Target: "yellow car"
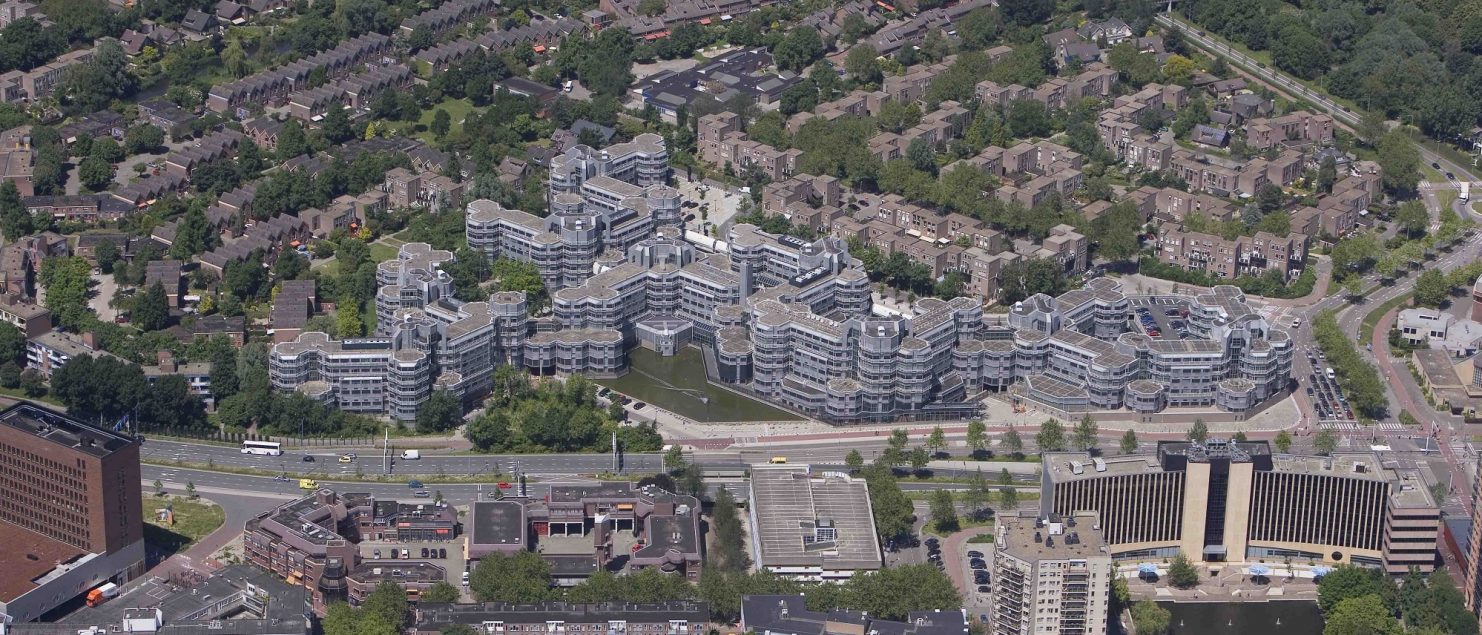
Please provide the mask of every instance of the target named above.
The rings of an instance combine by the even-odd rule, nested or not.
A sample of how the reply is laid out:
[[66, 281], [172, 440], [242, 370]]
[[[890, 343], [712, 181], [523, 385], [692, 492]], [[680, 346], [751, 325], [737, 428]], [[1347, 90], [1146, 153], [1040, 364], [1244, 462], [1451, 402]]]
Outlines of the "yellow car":
[[312, 479], [299, 479], [299, 486], [301, 489], [310, 490], [318, 488], [318, 484], [316, 480]]
[[338, 460], [339, 463], [350, 463], [354, 461], [357, 457], [357, 455], [353, 453], [348, 453], [339, 455]]

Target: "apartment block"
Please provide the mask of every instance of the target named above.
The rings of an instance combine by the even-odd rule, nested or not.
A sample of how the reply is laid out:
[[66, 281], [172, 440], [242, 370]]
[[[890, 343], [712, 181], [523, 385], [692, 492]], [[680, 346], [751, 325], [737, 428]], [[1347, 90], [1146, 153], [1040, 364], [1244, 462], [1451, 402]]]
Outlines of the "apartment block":
[[1157, 249], [1159, 261], [1185, 269], [1203, 271], [1225, 279], [1231, 279], [1242, 276], [1260, 276], [1271, 270], [1279, 271], [1284, 279], [1291, 279], [1299, 275], [1305, 266], [1308, 238], [1305, 234], [1290, 234], [1282, 238], [1263, 231], [1251, 236], [1241, 236], [1233, 240], [1226, 240], [1220, 236], [1188, 231], [1166, 225], [1160, 229]]
[[1331, 142], [1333, 135], [1334, 121], [1332, 117], [1324, 113], [1313, 113], [1305, 111], [1299, 111], [1273, 118], [1256, 118], [1248, 120], [1245, 127], [1247, 146], [1257, 150], [1263, 150], [1279, 145], [1286, 145], [1290, 142], [1301, 144], [1325, 144]]
[[993, 613], [987, 627], [994, 635], [1034, 635], [1040, 633], [1099, 635], [1107, 633], [1113, 569], [1110, 552], [1103, 538], [1097, 512], [1093, 510], [1064, 515], [1048, 514], [1042, 517], [1021, 513], [1015, 518], [1002, 518], [995, 534], [994, 583], [991, 598]]
[[550, 167], [550, 188], [552, 193], [576, 193], [588, 178], [607, 177], [641, 187], [666, 184], [669, 175], [668, 152], [662, 136], [651, 133], [636, 135], [632, 141], [613, 145], [597, 150], [581, 145], [574, 146], [552, 160]]
[[1049, 453], [1043, 459], [1041, 510], [1062, 515], [1095, 511], [1112, 558], [1119, 561], [1167, 558], [1181, 552], [1192, 560], [1208, 562], [1288, 562], [1305, 565], [1350, 564], [1378, 568], [1391, 575], [1403, 575], [1413, 566], [1426, 573], [1433, 569], [1441, 514], [1420, 473], [1367, 452], [1339, 452], [1327, 457], [1275, 453], [1265, 442], [1250, 443], [1211, 439], [1203, 443], [1162, 441], [1154, 453], [1098, 458], [1082, 453]]

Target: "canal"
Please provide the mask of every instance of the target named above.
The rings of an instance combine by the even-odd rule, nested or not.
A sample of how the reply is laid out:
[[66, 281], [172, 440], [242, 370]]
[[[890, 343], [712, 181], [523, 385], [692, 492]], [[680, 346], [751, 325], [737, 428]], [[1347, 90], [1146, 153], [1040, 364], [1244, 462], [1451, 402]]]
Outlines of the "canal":
[[1170, 635], [1227, 635], [1248, 634], [1271, 635], [1313, 635], [1323, 632], [1323, 620], [1316, 602], [1292, 600], [1286, 601], [1221, 603], [1187, 602], [1160, 602], [1160, 606], [1172, 612]]

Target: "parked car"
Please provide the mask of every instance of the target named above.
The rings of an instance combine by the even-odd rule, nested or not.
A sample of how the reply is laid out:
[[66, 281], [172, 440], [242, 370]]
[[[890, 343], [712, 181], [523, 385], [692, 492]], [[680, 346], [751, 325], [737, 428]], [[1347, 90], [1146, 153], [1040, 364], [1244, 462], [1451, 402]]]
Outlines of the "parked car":
[[982, 558], [985, 556], [981, 551], [971, 550], [966, 553], [969, 558]]
[[991, 593], [991, 586], [985, 585], [980, 585], [975, 589], [980, 593]]
[[382, 558], [381, 557], [381, 551], [378, 549], [374, 549], [373, 552], [373, 558], [378, 559]]
[[429, 548], [423, 547], [420, 551], [420, 558], [429, 558]]

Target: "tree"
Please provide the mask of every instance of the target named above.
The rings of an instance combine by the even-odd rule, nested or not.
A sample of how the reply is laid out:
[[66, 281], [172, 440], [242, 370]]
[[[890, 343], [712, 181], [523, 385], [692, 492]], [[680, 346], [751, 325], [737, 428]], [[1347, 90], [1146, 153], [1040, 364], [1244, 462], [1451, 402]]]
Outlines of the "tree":
[[889, 466], [878, 462], [863, 470], [877, 531], [881, 539], [890, 540], [910, 532], [914, 513], [913, 506], [901, 490]]
[[537, 552], [521, 551], [514, 555], [491, 554], [481, 559], [471, 572], [469, 586], [475, 599], [480, 602], [499, 601], [522, 603], [538, 602], [551, 597], [549, 564]]
[[33, 232], [33, 218], [26, 210], [14, 181], [7, 179], [0, 186], [0, 232], [3, 232], [4, 238], [7, 242], [13, 242]]
[[1171, 624], [1171, 613], [1154, 602], [1147, 599], [1142, 599], [1132, 605], [1130, 610], [1132, 619], [1136, 627], [1136, 632], [1140, 635], [1162, 635], [1166, 634]]
[[1012, 510], [1018, 507], [1019, 494], [1016, 488], [1009, 486], [999, 488], [999, 503], [1001, 508], [1005, 510]]
[[1316, 179], [1316, 186], [1319, 193], [1331, 193], [1334, 184], [1337, 178], [1336, 162], [1332, 156], [1325, 156], [1321, 162]]
[[1368, 110], [1362, 115], [1358, 125], [1355, 130], [1355, 135], [1361, 143], [1371, 148], [1376, 147], [1380, 140], [1386, 133], [1388, 129], [1385, 123], [1385, 117], [1383, 113], [1375, 110]]
[[1135, 433], [1132, 429], [1128, 429], [1121, 438], [1120, 443], [1120, 449], [1123, 454], [1130, 454], [1136, 452], [1139, 446], [1139, 442]]
[[[67, 258], [53, 257], [43, 261], [39, 280], [46, 290], [45, 304], [62, 326], [78, 331], [94, 317], [88, 306], [89, 291], [92, 285], [90, 274], [91, 268], [85, 259], [76, 256]], [[0, 199], [0, 208], [5, 204]]]
[[974, 454], [986, 451], [988, 446], [988, 437], [986, 431], [986, 425], [981, 419], [974, 419], [968, 422], [966, 433], [966, 442], [968, 446]]
[[1180, 551], [1173, 558], [1169, 566], [1169, 583], [1180, 589], [1189, 589], [1199, 584], [1198, 572], [1185, 554]]
[[790, 30], [773, 51], [774, 62], [783, 70], [801, 71], [806, 68], [822, 55], [824, 49], [824, 45], [816, 29], [810, 28], [798, 28]]
[[1408, 201], [1399, 205], [1395, 212], [1394, 221], [1402, 231], [1412, 237], [1416, 237], [1424, 235], [1430, 222], [1429, 214], [1422, 203], [1417, 201]]
[[[285, 161], [309, 152], [310, 148], [307, 138], [302, 127], [296, 119], [290, 118], [285, 123], [278, 137], [276, 151], [279, 161]], [[396, 91], [388, 91], [384, 94], [394, 95]]]
[[717, 491], [714, 503], [712, 507], [711, 526], [715, 534], [715, 547], [710, 566], [717, 566], [728, 572], [744, 572], [750, 565], [750, 560], [745, 547], [743, 525], [733, 495], [727, 490], [722, 488]]
[[131, 317], [134, 324], [143, 331], [154, 331], [162, 329], [168, 326], [169, 316], [168, 298], [161, 282], [157, 281], [135, 300]]
[[1330, 429], [1324, 428], [1317, 433], [1313, 440], [1314, 449], [1320, 454], [1325, 455], [1329, 455], [1336, 450], [1338, 443], [1338, 438], [1335, 432]]
[[883, 79], [883, 73], [878, 58], [878, 53], [870, 44], [862, 43], [852, 47], [846, 57], [844, 63], [844, 67], [847, 74], [860, 84], [871, 85], [880, 83]]
[[1187, 84], [1192, 78], [1193, 74], [1197, 69], [1195, 63], [1190, 59], [1181, 55], [1173, 54], [1167, 58], [1162, 69], [1162, 73], [1167, 81], [1179, 84]]
[[1190, 429], [1186, 433], [1186, 439], [1195, 443], [1203, 443], [1207, 440], [1209, 433], [1208, 427], [1202, 418], [1196, 418]]
[[459, 589], [448, 582], [441, 581], [434, 584], [430, 587], [422, 591], [420, 595], [420, 602], [425, 603], [453, 603], [458, 601], [461, 597], [461, 593]]
[[234, 39], [221, 53], [221, 58], [224, 68], [234, 77], [238, 78], [245, 77], [250, 71], [250, 67], [247, 63], [245, 51], [243, 49], [239, 40]]
[[435, 111], [429, 130], [439, 139], [444, 138], [450, 130], [451, 126], [451, 118], [449, 114], [445, 109], [440, 108]]
[[857, 449], [851, 449], [845, 458], [845, 466], [852, 472], [857, 472], [863, 467], [864, 463], [863, 457]]
[[157, 496], [162, 496], [165, 490], [164, 485], [160, 479], [155, 479], [152, 484]]
[[1014, 455], [1018, 456], [1022, 455], [1023, 449], [1023, 440], [1016, 429], [1011, 425], [1004, 434], [1001, 440], [1005, 450]]
[[173, 258], [180, 260], [188, 260], [194, 256], [203, 254], [210, 250], [216, 244], [216, 237], [210, 226], [203, 209], [198, 206], [192, 206], [180, 220], [177, 224], [176, 238], [171, 244], [169, 255]]
[[1047, 0], [1009, 0], [999, 3], [999, 10], [1005, 21], [1021, 27], [1026, 27], [1047, 21], [1051, 16], [1054, 5], [1053, 1]]
[[141, 124], [128, 129], [125, 134], [124, 144], [130, 154], [152, 153], [164, 143], [164, 132], [160, 128], [147, 124]]
[[111, 164], [97, 157], [89, 156], [81, 161], [79, 165], [79, 178], [85, 187], [94, 192], [105, 190], [113, 182], [114, 170]]
[[1244, 431], [1238, 431], [1232, 436], [1232, 441], [1239, 443], [1244, 443], [1248, 442], [1248, 438]]
[[903, 429], [898, 428], [892, 430], [890, 435], [887, 440], [887, 448], [885, 454], [888, 463], [892, 465], [899, 465], [907, 460], [905, 449], [909, 442], [909, 437], [907, 432]]
[[188, 481], [185, 489], [188, 497], [192, 499], [197, 498], [197, 494], [196, 487], [192, 481]]
[[1376, 571], [1350, 565], [1342, 565], [1334, 568], [1322, 577], [1318, 584], [1318, 606], [1326, 614], [1330, 614], [1342, 601], [1367, 595], [1383, 595], [1393, 590], [1393, 586], [1381, 575], [1375, 575]]
[[415, 420], [417, 432], [429, 433], [444, 432], [456, 428], [462, 421], [462, 404], [460, 399], [455, 395], [445, 390], [437, 390], [432, 393], [427, 400], [418, 407]]
[[934, 455], [943, 452], [947, 449], [948, 445], [944, 430], [939, 425], [934, 427], [925, 445], [926, 449]]
[[1394, 194], [1407, 196], [1414, 192], [1419, 181], [1421, 160], [1419, 152], [1410, 138], [1402, 132], [1396, 130], [1385, 134], [1379, 141], [1376, 148], [1377, 161], [1382, 171], [1382, 180], [1385, 189]]
[[335, 325], [337, 335], [341, 338], [350, 338], [359, 337], [364, 334], [364, 324], [361, 318], [358, 303], [353, 301], [343, 301], [337, 305], [335, 312]]
[[950, 534], [960, 529], [960, 522], [956, 510], [952, 492], [946, 489], [938, 489], [932, 492], [930, 503], [930, 508], [935, 531], [940, 534]]
[[649, 17], [653, 17], [661, 15], [666, 11], [667, 7], [665, 0], [643, 0], [639, 3], [638, 12], [642, 15]]
[[1041, 426], [1035, 438], [1038, 447], [1041, 453], [1064, 451], [1066, 446], [1064, 426], [1055, 419], [1047, 419]]
[[1451, 288], [1444, 273], [1438, 269], [1431, 268], [1423, 271], [1418, 277], [1415, 283], [1414, 300], [1416, 305], [1426, 307], [1439, 307], [1448, 298]]
[[927, 451], [925, 447], [917, 446], [908, 455], [909, 462], [913, 470], [919, 472], [925, 469], [929, 463], [932, 455]]
[[673, 444], [665, 454], [663, 458], [663, 464], [665, 468], [672, 472], [678, 471], [688, 464], [684, 456], [683, 450], [683, 446], [678, 444]]
[[1404, 632], [1379, 594], [1368, 594], [1362, 596], [1346, 599], [1336, 605], [1331, 612], [1326, 612], [1324, 616], [1325, 623], [1323, 635], [1395, 635]]
[[1079, 450], [1089, 451], [1095, 448], [1099, 429], [1097, 423], [1089, 414], [1085, 414], [1078, 422], [1073, 432], [1073, 443]]

